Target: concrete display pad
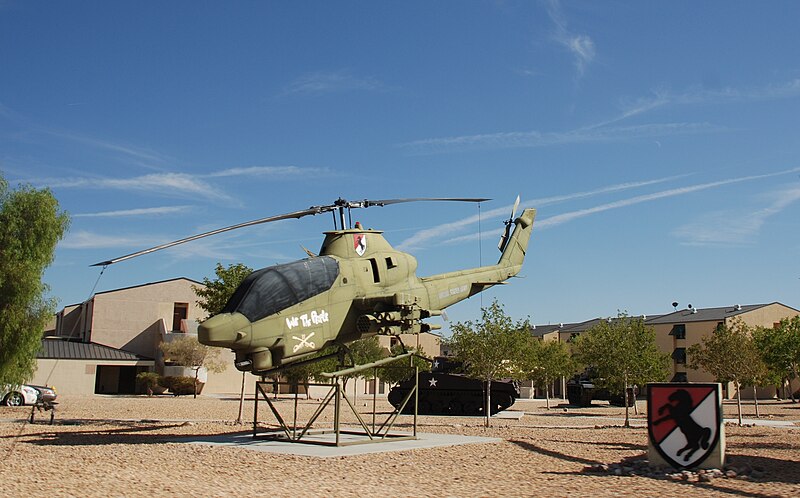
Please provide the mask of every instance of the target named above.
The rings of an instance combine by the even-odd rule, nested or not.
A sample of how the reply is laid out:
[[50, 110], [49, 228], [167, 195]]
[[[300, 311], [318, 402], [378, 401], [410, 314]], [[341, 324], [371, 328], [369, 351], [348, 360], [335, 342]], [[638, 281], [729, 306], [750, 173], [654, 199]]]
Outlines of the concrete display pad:
[[[218, 446], [237, 447], [256, 451], [299, 456], [319, 457], [323, 458], [330, 457], [349, 456], [387, 452], [406, 451], [406, 450], [458, 445], [491, 443], [503, 441], [499, 438], [427, 433], [423, 434], [417, 433], [417, 440], [402, 440], [344, 446], [329, 446], [258, 439], [254, 439], [251, 432], [207, 436], [200, 436], [189, 439], [183, 438], [177, 441], [193, 444], [200, 444]], [[362, 441], [369, 438], [361, 435], [349, 435], [341, 434], [340, 441]], [[335, 434], [316, 435], [310, 439], [331, 442], [335, 441]]]

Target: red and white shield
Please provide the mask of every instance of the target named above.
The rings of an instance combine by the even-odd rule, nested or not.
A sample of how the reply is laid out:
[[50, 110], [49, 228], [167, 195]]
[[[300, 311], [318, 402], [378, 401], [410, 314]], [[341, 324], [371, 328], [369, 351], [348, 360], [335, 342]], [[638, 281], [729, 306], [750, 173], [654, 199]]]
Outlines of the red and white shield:
[[366, 238], [366, 234], [360, 233], [356, 233], [358, 234], [354, 234], [354, 247], [355, 251], [359, 256], [363, 256], [366, 250], [367, 244]]
[[722, 421], [721, 404], [719, 396], [719, 384], [664, 383], [666, 384], [648, 384], [648, 432], [651, 444], [665, 461], [676, 468], [691, 468], [699, 465], [718, 447]]

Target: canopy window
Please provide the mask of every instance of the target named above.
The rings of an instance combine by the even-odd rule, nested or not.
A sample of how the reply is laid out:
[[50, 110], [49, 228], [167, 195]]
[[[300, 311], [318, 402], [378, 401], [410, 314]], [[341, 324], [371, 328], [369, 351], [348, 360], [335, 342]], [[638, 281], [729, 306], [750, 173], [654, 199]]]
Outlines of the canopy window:
[[222, 311], [226, 313], [239, 312], [253, 322], [278, 312], [317, 295], [330, 289], [338, 276], [339, 272], [338, 262], [330, 256], [323, 256], [270, 267], [255, 271], [245, 278]]

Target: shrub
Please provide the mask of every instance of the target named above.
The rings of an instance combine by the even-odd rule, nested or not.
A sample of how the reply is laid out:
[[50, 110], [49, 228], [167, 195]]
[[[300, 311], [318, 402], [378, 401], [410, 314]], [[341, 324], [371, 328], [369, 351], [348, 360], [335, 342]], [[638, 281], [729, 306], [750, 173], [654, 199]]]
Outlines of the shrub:
[[149, 395], [163, 384], [162, 378], [157, 372], [140, 372], [136, 377], [136, 384], [139, 392], [145, 392]]
[[167, 387], [170, 392], [177, 396], [180, 395], [187, 395], [195, 393], [195, 380], [193, 377], [183, 376], [171, 376], [163, 378], [163, 383], [165, 387]]

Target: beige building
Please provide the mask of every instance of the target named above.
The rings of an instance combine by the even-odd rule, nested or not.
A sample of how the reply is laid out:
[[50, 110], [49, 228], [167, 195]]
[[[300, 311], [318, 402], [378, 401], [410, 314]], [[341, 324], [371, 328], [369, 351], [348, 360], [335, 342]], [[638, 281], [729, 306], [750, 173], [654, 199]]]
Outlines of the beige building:
[[151, 358], [98, 344], [71, 341], [55, 338], [43, 339], [43, 347], [38, 355], [37, 370], [31, 383], [35, 385], [54, 385], [60, 394], [123, 393], [132, 393], [135, 385], [135, 377], [139, 372], [153, 370], [156, 362]]
[[[164, 372], [163, 356], [158, 346], [173, 337], [196, 333], [196, 326], [206, 313], [197, 306], [197, 296], [192, 287], [203, 284], [186, 278], [178, 278], [98, 293], [85, 302], [66, 307], [57, 314], [54, 330], [48, 331], [39, 356], [38, 368], [32, 383], [55, 384], [60, 393], [130, 394], [135, 392], [135, 379], [137, 374], [144, 371]], [[239, 392], [242, 376], [233, 366], [232, 354], [225, 350], [223, 357], [229, 367], [222, 373], [208, 375], [204, 393]], [[254, 379], [249, 380], [252, 393]]]
[[[642, 315], [646, 325], [653, 327], [660, 350], [670, 355], [672, 360], [671, 382], [714, 382], [713, 376], [707, 372], [688, 368], [686, 351], [691, 345], [701, 342], [703, 338], [711, 334], [721, 325], [729, 326], [737, 318], [752, 327], [759, 326], [771, 328], [785, 318], [790, 318], [800, 314], [798, 310], [774, 301], [769, 304], [741, 305], [699, 309], [690, 307], [686, 309], [663, 315]], [[536, 326], [531, 332], [533, 336], [545, 340], [558, 340], [566, 343], [608, 318], [596, 318], [579, 323]], [[758, 388], [759, 397], [772, 397], [775, 393], [775, 387]], [[730, 397], [735, 395], [731, 386], [722, 386], [725, 396]], [[557, 395], [563, 392], [563, 381], [554, 385], [554, 391]], [[743, 390], [743, 396], [752, 396], [752, 390]], [[793, 389], [799, 387], [794, 384]]]
[[[772, 328], [784, 318], [790, 318], [800, 314], [800, 311], [777, 302], [766, 304], [742, 305], [700, 309], [690, 308], [646, 320], [646, 324], [654, 328], [658, 345], [661, 350], [670, 354], [672, 359], [672, 382], [714, 382], [713, 376], [707, 372], [688, 368], [687, 349], [711, 334], [720, 326], [730, 326], [734, 320], [740, 320], [750, 327], [758, 326]], [[759, 389], [759, 396], [771, 396], [775, 394], [774, 386], [769, 388]], [[731, 385], [727, 386], [723, 385], [723, 392], [726, 397], [735, 396]]]

